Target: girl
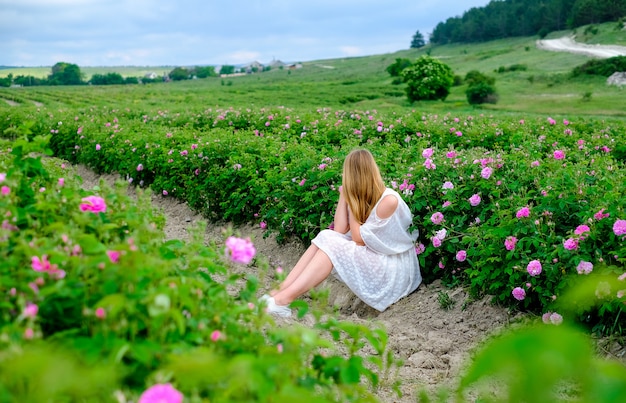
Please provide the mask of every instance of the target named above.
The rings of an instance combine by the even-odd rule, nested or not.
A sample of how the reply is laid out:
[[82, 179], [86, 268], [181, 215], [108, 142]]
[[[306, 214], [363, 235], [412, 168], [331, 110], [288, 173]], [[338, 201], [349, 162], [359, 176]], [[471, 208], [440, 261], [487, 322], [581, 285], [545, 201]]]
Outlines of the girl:
[[334, 217], [334, 229], [321, 231], [280, 286], [261, 298], [267, 303], [267, 311], [277, 316], [291, 317], [291, 309], [287, 306], [298, 297], [319, 284], [332, 272], [341, 280], [364, 302], [377, 310], [382, 311], [417, 288], [422, 280], [415, 248], [417, 231], [410, 235], [408, 229], [412, 221], [412, 215], [407, 205], [396, 191], [386, 188], [375, 160], [368, 150], [358, 149], [349, 153], [343, 164], [343, 184]]

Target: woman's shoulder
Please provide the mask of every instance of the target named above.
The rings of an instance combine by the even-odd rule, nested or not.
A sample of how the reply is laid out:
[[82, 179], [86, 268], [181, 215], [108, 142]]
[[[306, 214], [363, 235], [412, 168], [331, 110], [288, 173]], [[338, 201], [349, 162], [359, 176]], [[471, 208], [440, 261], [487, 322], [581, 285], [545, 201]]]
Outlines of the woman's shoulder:
[[391, 217], [396, 210], [398, 206], [399, 202], [398, 195], [394, 190], [388, 188], [383, 194], [376, 208], [376, 214], [379, 218], [384, 219]]

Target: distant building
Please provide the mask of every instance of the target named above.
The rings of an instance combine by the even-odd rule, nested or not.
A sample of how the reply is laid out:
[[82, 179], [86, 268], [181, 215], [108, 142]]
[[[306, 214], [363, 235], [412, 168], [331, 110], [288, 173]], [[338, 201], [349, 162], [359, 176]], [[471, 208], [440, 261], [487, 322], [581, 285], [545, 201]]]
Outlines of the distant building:
[[250, 74], [254, 72], [263, 71], [264, 65], [258, 62], [259, 61], [255, 61], [245, 66], [242, 70], [246, 72], [248, 74]]
[[271, 60], [273, 61], [269, 63], [269, 65], [272, 69], [276, 69], [281, 68], [286, 66], [287, 65], [283, 62], [279, 60]]
[[156, 79], [158, 77], [156, 73], [154, 72], [149, 72], [144, 75], [145, 78], [152, 79]]
[[292, 64], [287, 67], [291, 70], [295, 69], [299, 69], [303, 67], [304, 66], [300, 63], [294, 63], [296, 64]]

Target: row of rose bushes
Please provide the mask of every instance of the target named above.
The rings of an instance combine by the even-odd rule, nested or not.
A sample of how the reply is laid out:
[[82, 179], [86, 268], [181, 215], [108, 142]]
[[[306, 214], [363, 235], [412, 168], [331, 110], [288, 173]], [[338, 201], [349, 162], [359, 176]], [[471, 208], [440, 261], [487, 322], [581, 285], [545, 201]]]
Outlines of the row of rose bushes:
[[[139, 192], [137, 201], [128, 197], [126, 186], [109, 187], [105, 182], [90, 189], [82, 189], [74, 170], [66, 161], [45, 157], [48, 139], [39, 137], [0, 142], [0, 346], [0, 401], [137, 401], [141, 402], [310, 400], [315, 401], [375, 400], [373, 386], [379, 385], [395, 361], [388, 351], [385, 330], [335, 320], [333, 316], [322, 317], [320, 310], [313, 309], [316, 325], [311, 328], [296, 326], [277, 327], [258, 301], [260, 276], [270, 275], [266, 261], [257, 255], [251, 242], [231, 235], [223, 246], [206, 246], [200, 224], [188, 242], [178, 240], [164, 241], [164, 218], [150, 207], [150, 194]], [[232, 269], [252, 262], [250, 274]], [[333, 347], [333, 338], [345, 345], [340, 353]], [[31, 136], [24, 125], [16, 134], [27, 137]], [[374, 354], [369, 356], [361, 352], [364, 345]], [[302, 315], [308, 309], [301, 304]]]
[[[135, 185], [148, 186], [165, 197], [178, 197], [211, 219], [240, 223], [254, 222], [281, 238], [295, 236], [308, 242], [319, 230], [331, 224], [343, 157], [352, 147], [367, 147], [374, 153], [389, 184], [401, 192], [415, 215], [414, 226], [422, 232], [417, 248], [426, 281], [441, 277], [446, 283], [468, 285], [473, 295], [492, 294], [497, 302], [542, 314], [561, 310], [558, 297], [568, 285], [590, 272], [623, 279], [626, 250], [624, 244], [624, 221], [626, 217], [623, 123], [579, 118], [463, 116], [355, 111], [264, 109], [191, 110], [182, 112], [93, 109], [69, 110], [56, 113], [33, 111], [23, 115], [11, 113], [1, 123], [7, 127], [31, 120], [36, 131], [52, 132], [51, 145], [56, 155], [76, 163], [82, 163], [99, 172], [114, 172]], [[596, 309], [573, 312], [568, 319], [581, 319], [600, 333], [624, 332], [619, 322], [624, 300], [622, 289], [611, 289]]]

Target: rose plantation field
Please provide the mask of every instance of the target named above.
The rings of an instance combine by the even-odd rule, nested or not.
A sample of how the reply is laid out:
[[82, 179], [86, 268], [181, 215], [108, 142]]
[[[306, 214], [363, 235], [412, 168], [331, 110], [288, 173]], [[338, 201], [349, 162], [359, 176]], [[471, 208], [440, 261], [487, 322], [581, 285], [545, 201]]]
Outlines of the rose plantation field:
[[[256, 270], [231, 270], [246, 265], [254, 257], [253, 245], [236, 237], [221, 245], [205, 245], [198, 234], [189, 242], [161, 241], [163, 218], [151, 210], [145, 196], [136, 202], [126, 196], [126, 182], [169, 198], [183, 200], [210, 220], [254, 224], [280, 240], [297, 238], [306, 243], [321, 229], [331, 226], [343, 158], [350, 149], [367, 146], [377, 159], [387, 183], [402, 194], [414, 214], [414, 228], [421, 232], [416, 248], [426, 283], [438, 278], [448, 285], [466, 287], [474, 298], [491, 295], [496, 303], [537, 316], [541, 325], [532, 331], [564, 341], [543, 344], [544, 351], [562, 351], [584, 368], [566, 378], [582, 384], [579, 394], [583, 398], [623, 391], [624, 369], [581, 353], [587, 344], [570, 326], [595, 334], [624, 336], [626, 201], [624, 195], [626, 150], [623, 121], [577, 117], [491, 115], [487, 113], [437, 114], [412, 110], [347, 110], [323, 108], [209, 108], [191, 105], [171, 111], [166, 108], [136, 108], [91, 106], [1, 108], [0, 112], [2, 194], [0, 198], [2, 221], [0, 396], [10, 400], [109, 400], [113, 395], [147, 399], [156, 395], [192, 401], [376, 400], [375, 387], [386, 381], [397, 362], [387, 348], [385, 330], [337, 321], [324, 303], [310, 307], [302, 301], [294, 304], [300, 315], [313, 313], [315, 327], [276, 327], [258, 302], [259, 277], [268, 270], [261, 256], [253, 260]], [[71, 164], [82, 164], [99, 173], [115, 173], [125, 182], [114, 188], [81, 189], [72, 173]], [[492, 347], [501, 353], [521, 344], [529, 334], [520, 331], [516, 342], [503, 337]], [[461, 390], [481, 374], [480, 365], [461, 382]], [[341, 341], [341, 352], [328, 340]]]

